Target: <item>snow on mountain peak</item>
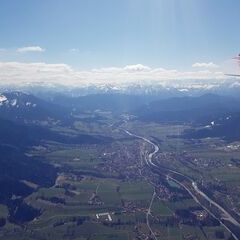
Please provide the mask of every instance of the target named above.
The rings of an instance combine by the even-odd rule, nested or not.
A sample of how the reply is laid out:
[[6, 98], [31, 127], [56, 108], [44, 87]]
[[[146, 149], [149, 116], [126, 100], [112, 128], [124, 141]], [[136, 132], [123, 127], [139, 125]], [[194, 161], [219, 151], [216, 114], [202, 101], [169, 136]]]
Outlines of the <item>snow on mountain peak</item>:
[[0, 105], [2, 105], [6, 100], [7, 102], [7, 97], [3, 95], [0, 95]]
[[17, 103], [17, 99], [13, 99], [11, 102], [12, 107], [13, 106], [16, 106]]
[[3, 102], [7, 100], [7, 97], [4, 95], [0, 95], [0, 102]]

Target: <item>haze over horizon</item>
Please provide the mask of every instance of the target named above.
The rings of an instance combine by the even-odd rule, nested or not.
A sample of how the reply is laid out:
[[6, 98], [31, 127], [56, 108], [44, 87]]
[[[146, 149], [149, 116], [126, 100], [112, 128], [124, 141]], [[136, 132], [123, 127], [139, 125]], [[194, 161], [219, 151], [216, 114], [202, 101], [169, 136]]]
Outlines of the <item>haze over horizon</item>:
[[229, 4], [225, 1], [209, 0], [198, 1], [176, 0], [154, 0], [148, 1], [126, 0], [114, 2], [108, 0], [98, 1], [94, 0], [86, 1], [60, 1], [54, 0], [35, 2], [29, 0], [22, 2], [14, 2], [3, 0], [0, 4], [0, 83], [17, 84], [42, 82], [77, 86], [83, 84], [115, 84], [140, 82], [151, 83], [159, 83], [164, 85], [191, 80], [199, 80], [210, 86], [217, 81], [222, 82], [229, 78], [224, 73], [238, 73], [237, 64], [232, 59], [239, 51], [240, 35], [235, 26], [240, 20], [238, 11], [240, 3]]

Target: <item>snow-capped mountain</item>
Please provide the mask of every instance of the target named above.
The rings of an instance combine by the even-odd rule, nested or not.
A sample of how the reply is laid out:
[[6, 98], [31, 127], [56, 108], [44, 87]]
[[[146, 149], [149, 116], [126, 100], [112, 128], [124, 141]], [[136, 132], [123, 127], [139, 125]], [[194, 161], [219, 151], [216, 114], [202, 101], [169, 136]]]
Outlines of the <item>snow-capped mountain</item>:
[[95, 84], [91, 83], [74, 86], [70, 85], [69, 86], [65, 85], [42, 82], [38, 82], [21, 85], [1, 85], [0, 90], [5, 91], [11, 90], [27, 92], [36, 96], [38, 96], [44, 99], [48, 99], [57, 94], [62, 94], [67, 95], [72, 97], [85, 96], [91, 94], [102, 94], [109, 93], [113, 94], [118, 93], [118, 94], [139, 95], [154, 95], [163, 98], [175, 97], [180, 96], [199, 96], [207, 93], [211, 93], [223, 95], [227, 95], [238, 96], [240, 92], [240, 80], [235, 78], [227, 78], [229, 79], [215, 80], [188, 80], [180, 82], [179, 80], [177, 81], [172, 80], [170, 84], [162, 83], [154, 81], [155, 80], [149, 81], [128, 82], [122, 83], [99, 83]]
[[0, 115], [2, 119], [6, 119], [21, 122], [30, 122], [34, 121], [53, 120], [57, 118], [66, 114], [66, 110], [59, 106], [50, 103], [36, 97], [30, 94], [19, 92], [5, 92], [0, 94]]
[[[32, 99], [32, 97], [30, 95], [21, 93], [19, 92], [14, 92], [10, 93], [5, 93], [0, 95], [0, 106], [2, 107], [9, 108], [13, 107], [17, 108], [21, 107], [22, 108], [35, 108], [37, 105], [36, 101], [34, 101], [35, 99]], [[33, 101], [32, 103], [31, 100], [33, 100]]]

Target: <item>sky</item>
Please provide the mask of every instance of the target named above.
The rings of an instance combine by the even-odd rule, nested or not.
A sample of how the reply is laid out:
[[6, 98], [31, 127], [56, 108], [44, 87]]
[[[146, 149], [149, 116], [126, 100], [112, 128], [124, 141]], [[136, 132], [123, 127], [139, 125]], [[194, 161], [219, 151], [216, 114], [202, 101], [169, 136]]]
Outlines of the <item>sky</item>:
[[39, 1], [31, 0], [0, 0], [0, 82], [7, 82], [51, 81], [60, 83], [79, 84], [83, 82], [111, 82], [146, 80], [154, 80], [158, 81], [176, 79], [222, 79], [228, 66], [235, 71], [240, 71], [231, 59], [240, 52], [240, 33], [239, 29], [240, 17], [239, 11], [240, 7], [240, 0], [100, 0], [43, 0]]

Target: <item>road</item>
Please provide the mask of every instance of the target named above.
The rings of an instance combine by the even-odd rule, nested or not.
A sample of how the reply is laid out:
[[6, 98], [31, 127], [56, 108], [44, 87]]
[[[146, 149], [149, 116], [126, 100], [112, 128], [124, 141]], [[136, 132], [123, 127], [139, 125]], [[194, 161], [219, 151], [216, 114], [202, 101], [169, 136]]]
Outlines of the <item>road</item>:
[[[223, 220], [227, 220], [228, 221], [240, 229], [240, 223], [233, 217], [232, 217], [230, 213], [208, 196], [198, 188], [197, 183], [187, 176], [184, 175], [176, 171], [171, 170], [167, 170], [170, 172], [168, 173], [173, 173], [178, 175], [184, 177], [186, 180], [191, 181], [192, 188], [184, 184], [172, 176], [167, 175], [165, 176], [169, 178], [178, 184], [186, 190], [196, 202], [200, 205], [212, 216], [216, 219], [231, 233], [235, 240], [239, 240], [239, 239], [235, 233], [223, 222]], [[159, 169], [159, 165], [158, 167], [153, 161], [153, 156], [158, 153], [159, 149], [159, 147], [154, 143], [150, 140], [144, 137], [134, 134], [127, 130], [123, 130], [130, 136], [132, 136], [141, 139], [154, 147], [154, 151], [148, 154], [146, 158], [145, 159], [147, 166], [152, 167]], [[218, 217], [213, 213], [205, 206], [198, 200], [197, 195], [201, 195], [208, 203], [213, 205], [222, 213], [220, 218]]]
[[153, 193], [151, 201], [146, 215], [146, 219], [147, 225], [154, 239], [157, 240], [157, 238], [155, 234], [150, 225], [149, 221], [149, 217], [151, 214], [151, 210], [153, 202], [155, 198], [156, 194], [155, 190], [154, 189], [154, 193]]

